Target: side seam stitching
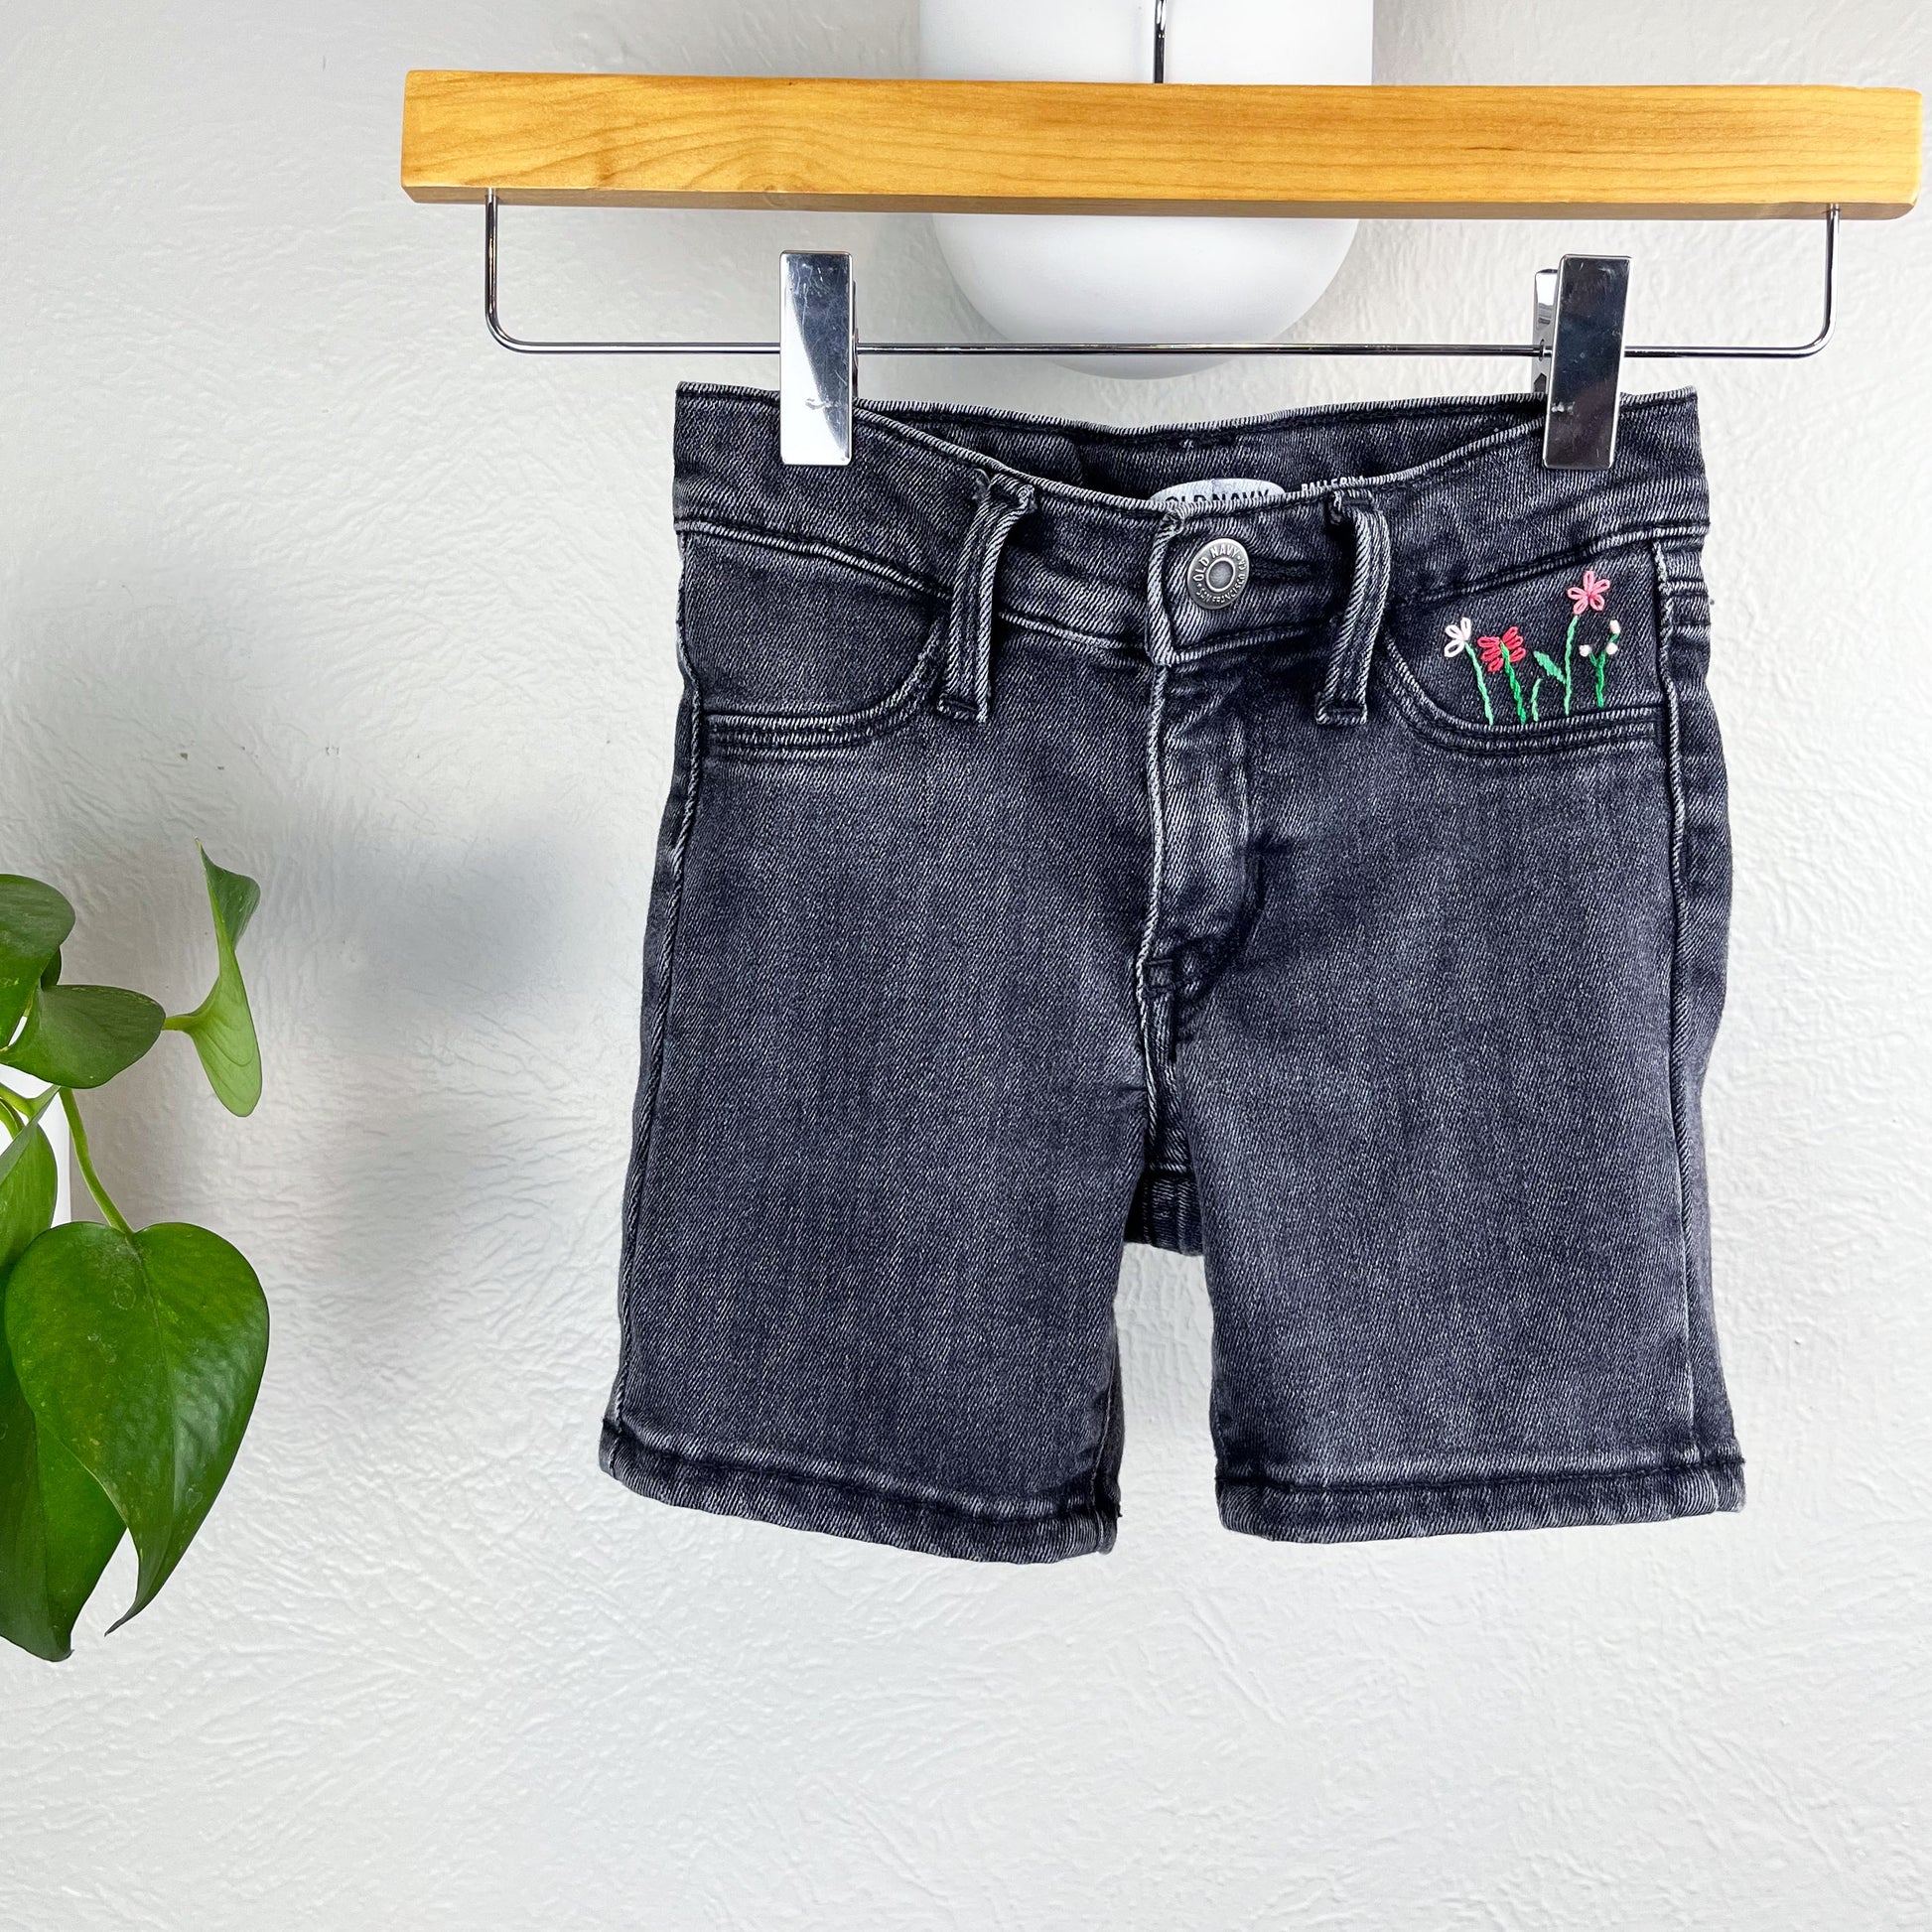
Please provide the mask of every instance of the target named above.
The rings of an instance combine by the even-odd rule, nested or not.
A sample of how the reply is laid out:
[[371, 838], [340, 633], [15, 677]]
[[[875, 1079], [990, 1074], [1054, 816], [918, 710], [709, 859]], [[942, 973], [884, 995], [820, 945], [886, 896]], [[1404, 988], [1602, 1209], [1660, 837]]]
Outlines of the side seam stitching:
[[1686, 832], [1686, 807], [1681, 760], [1680, 708], [1672, 661], [1675, 642], [1675, 605], [1662, 541], [1653, 543], [1659, 618], [1659, 675], [1665, 703], [1666, 761], [1671, 820], [1670, 871], [1672, 897], [1672, 935], [1669, 978], [1669, 1085], [1678, 1191], [1678, 1223], [1688, 1441], [1701, 1452], [1695, 1342], [1692, 1313], [1692, 1275], [1688, 1213], [1687, 1151], [1680, 1084], [1683, 1061], [1682, 954], [1684, 931], [1684, 851]]
[[[685, 858], [698, 803], [702, 758], [703, 705], [687, 669], [686, 688], [688, 711], [685, 750], [687, 767], [685, 793], [669, 859], [660, 982], [652, 1008], [647, 1078], [648, 1099], [638, 1125], [636, 1192], [630, 1205], [624, 1250], [628, 1259], [636, 1258], [645, 1197], [648, 1191], [665, 1055], [665, 1043], [680, 928]], [[612, 1416], [621, 1424], [632, 1360], [629, 1269], [624, 1269], [620, 1310], [620, 1366], [612, 1399]], [[679, 657], [683, 660], [682, 623], [680, 615]]]

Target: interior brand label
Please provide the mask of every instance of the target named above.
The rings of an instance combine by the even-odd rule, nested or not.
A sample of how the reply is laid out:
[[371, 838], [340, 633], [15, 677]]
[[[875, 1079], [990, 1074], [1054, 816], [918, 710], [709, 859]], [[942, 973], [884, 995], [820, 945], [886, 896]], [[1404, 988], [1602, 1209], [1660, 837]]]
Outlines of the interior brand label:
[[1249, 508], [1287, 499], [1289, 493], [1285, 488], [1268, 481], [1252, 479], [1218, 479], [1192, 482], [1172, 486], [1156, 493], [1148, 500], [1157, 506], [1176, 508], [1184, 513]]

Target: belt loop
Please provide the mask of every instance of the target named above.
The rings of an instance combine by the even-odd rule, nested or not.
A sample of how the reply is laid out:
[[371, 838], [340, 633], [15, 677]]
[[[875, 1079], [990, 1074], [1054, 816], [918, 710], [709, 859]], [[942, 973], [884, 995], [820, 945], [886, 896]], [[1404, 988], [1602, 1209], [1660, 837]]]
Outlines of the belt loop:
[[951, 604], [947, 677], [937, 707], [947, 714], [984, 724], [989, 718], [992, 638], [997, 575], [1004, 545], [1015, 526], [1035, 508], [1038, 494], [1032, 483], [1003, 472], [990, 473], [977, 513], [960, 558]]
[[1321, 725], [1356, 726], [1366, 722], [1368, 689], [1374, 650], [1386, 614], [1391, 580], [1392, 546], [1387, 519], [1369, 491], [1338, 490], [1329, 497], [1328, 514], [1332, 525], [1347, 523], [1352, 527], [1354, 550], [1352, 582], [1346, 608], [1341, 618], [1316, 718]]

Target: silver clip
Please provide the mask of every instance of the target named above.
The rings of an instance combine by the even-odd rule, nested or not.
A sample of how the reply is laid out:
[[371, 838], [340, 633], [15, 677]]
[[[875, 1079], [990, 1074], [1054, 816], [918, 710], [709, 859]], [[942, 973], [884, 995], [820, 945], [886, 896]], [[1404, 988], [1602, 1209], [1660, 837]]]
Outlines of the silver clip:
[[789, 466], [842, 467], [852, 462], [854, 405], [856, 394], [856, 314], [850, 254], [785, 252], [781, 261], [780, 368], [780, 454]]
[[1167, 20], [1169, 0], [1156, 0], [1155, 17], [1155, 41], [1153, 70], [1153, 79], [1156, 84], [1166, 83], [1168, 28]]
[[1535, 282], [1532, 337], [1533, 352], [1531, 391], [1533, 397], [1542, 398], [1548, 395], [1551, 360], [1555, 341], [1559, 276], [1558, 270], [1537, 271]]
[[1536, 291], [1534, 394], [1548, 398], [1543, 459], [1546, 469], [1597, 473], [1612, 468], [1617, 438], [1630, 265], [1629, 257], [1565, 255], [1558, 270], [1538, 273]]

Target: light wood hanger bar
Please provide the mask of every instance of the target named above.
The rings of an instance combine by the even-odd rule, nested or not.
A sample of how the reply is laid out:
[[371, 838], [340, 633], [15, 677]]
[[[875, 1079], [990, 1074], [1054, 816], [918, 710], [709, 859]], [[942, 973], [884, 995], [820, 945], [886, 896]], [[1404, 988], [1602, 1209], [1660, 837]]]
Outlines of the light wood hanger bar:
[[1817, 86], [1552, 87], [1289, 87], [420, 71], [406, 78], [401, 185], [415, 201], [481, 204], [490, 189], [506, 204], [876, 210], [1526, 218], [1560, 216], [1724, 219], [1821, 217], [1834, 205], [1849, 218], [1896, 218], [1915, 207], [1921, 179], [1921, 96], [1913, 90]]

